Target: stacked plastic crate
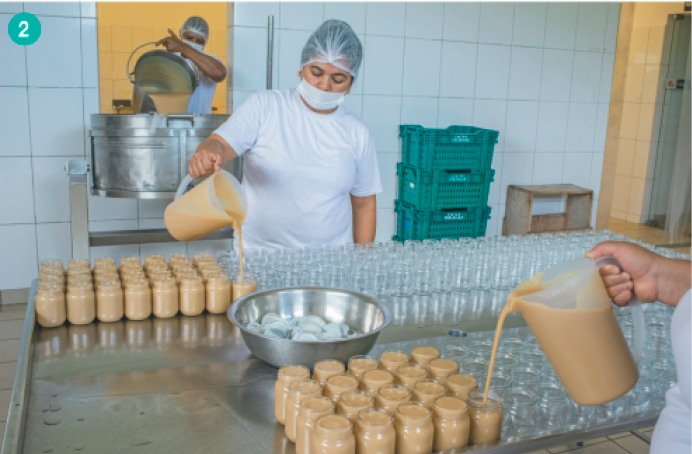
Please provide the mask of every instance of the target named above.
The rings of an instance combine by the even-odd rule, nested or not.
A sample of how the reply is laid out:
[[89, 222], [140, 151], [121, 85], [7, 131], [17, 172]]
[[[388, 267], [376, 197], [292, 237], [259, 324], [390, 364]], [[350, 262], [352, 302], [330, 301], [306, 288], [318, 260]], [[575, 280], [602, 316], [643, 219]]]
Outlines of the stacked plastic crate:
[[430, 129], [415, 125], [400, 125], [400, 135], [402, 142], [402, 162], [397, 164], [398, 184], [398, 199], [395, 204], [398, 219], [397, 234], [394, 239], [400, 241], [484, 236], [491, 210], [487, 203], [490, 186], [494, 179], [494, 170], [490, 168], [495, 147], [500, 132], [468, 126], [451, 126], [446, 129]]

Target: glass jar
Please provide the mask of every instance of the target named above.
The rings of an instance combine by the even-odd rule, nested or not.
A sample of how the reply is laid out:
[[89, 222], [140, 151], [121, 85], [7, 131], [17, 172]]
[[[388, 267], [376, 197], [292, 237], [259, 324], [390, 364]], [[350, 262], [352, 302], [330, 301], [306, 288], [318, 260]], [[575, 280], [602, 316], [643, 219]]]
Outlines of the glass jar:
[[313, 369], [313, 375], [312, 379], [325, 386], [328, 378], [334, 376], [339, 375], [343, 375], [345, 372], [345, 368], [344, 364], [340, 361], [334, 360], [324, 360], [316, 363]]
[[225, 314], [231, 303], [231, 285], [229, 279], [226, 275], [221, 274], [219, 275], [208, 277], [206, 281], [206, 307], [208, 311], [213, 314]]
[[414, 402], [418, 402], [431, 409], [435, 401], [435, 400], [446, 395], [447, 391], [446, 386], [434, 380], [423, 380], [416, 382], [413, 388], [413, 395], [412, 399]]
[[286, 409], [285, 405], [289, 390], [289, 385], [297, 381], [309, 379], [310, 375], [310, 371], [307, 367], [300, 365], [287, 365], [280, 368], [278, 373], [277, 380], [275, 384], [274, 401], [275, 399], [275, 416], [279, 423], [285, 424]]
[[302, 400], [311, 397], [318, 397], [322, 396], [322, 386], [318, 383], [312, 380], [299, 380], [289, 385], [289, 390], [285, 405], [285, 429], [287, 438], [291, 441], [295, 443], [296, 439], [296, 420]]
[[120, 259], [119, 264], [119, 268], [122, 268], [126, 266], [137, 266], [142, 267], [141, 257], [137, 256], [125, 256], [121, 258]]
[[433, 424], [435, 429], [434, 444], [434, 451], [448, 450], [457, 448], [467, 446], [469, 441], [470, 427], [470, 421], [467, 409], [467, 405], [462, 399], [455, 397], [441, 397], [436, 400], [433, 406]]
[[369, 370], [378, 369], [379, 363], [377, 359], [371, 356], [363, 355], [357, 355], [350, 358], [348, 364], [348, 374], [357, 378], [360, 379], [365, 371]]
[[169, 260], [171, 264], [174, 262], [191, 262], [190, 258], [187, 254], [179, 253], [173, 253], [169, 255]]
[[93, 283], [92, 277], [91, 274], [81, 274], [77, 275], [72, 275], [68, 276], [67, 282], [68, 284], [73, 283], [80, 282]]
[[208, 280], [209, 277], [215, 275], [223, 274], [223, 270], [220, 266], [216, 265], [206, 265], [202, 267], [199, 270], [200, 275], [202, 276], [204, 281]]
[[151, 315], [152, 309], [152, 302], [151, 291], [149, 283], [146, 279], [130, 279], [125, 282], [125, 290], [124, 294], [125, 306], [125, 315], [130, 320], [142, 320], [146, 319]]
[[208, 260], [210, 259], [215, 261], [215, 259], [212, 253], [208, 251], [204, 251], [206, 252], [198, 252], [193, 255], [193, 261], [196, 267], [197, 265], [198, 267], [198, 262], [201, 261]]
[[375, 369], [373, 370], [368, 370], [364, 372], [361, 378], [360, 389], [375, 397], [379, 388], [391, 385], [394, 381], [394, 375], [385, 370]]
[[383, 352], [380, 356], [380, 368], [388, 371], [392, 373], [392, 374], [396, 374], [399, 367], [410, 363], [410, 356], [406, 352], [400, 351], [391, 350]]
[[355, 422], [359, 412], [365, 409], [374, 407], [374, 401], [373, 397], [363, 391], [350, 391], [342, 394], [337, 407], [337, 413], [348, 417], [351, 421]]
[[59, 259], [46, 259], [41, 261], [41, 270], [50, 269], [64, 270], [63, 260]]
[[65, 288], [65, 281], [58, 276], [52, 275], [44, 275], [39, 277], [38, 284], [43, 284], [45, 285], [50, 284], [59, 286], [64, 292]]
[[144, 269], [147, 276], [149, 276], [153, 273], [157, 273], [166, 272], [171, 273], [171, 270], [166, 263], [159, 263], [155, 262], [155, 263], [146, 264]]
[[169, 276], [159, 276], [154, 278], [154, 284], [152, 290], [153, 312], [156, 317], [163, 318], [169, 318], [177, 315], [179, 308], [179, 291], [178, 286], [174, 278]]
[[182, 314], [190, 316], [200, 315], [205, 310], [205, 296], [206, 290], [202, 278], [185, 274], [181, 279], [179, 288], [180, 294], [179, 303], [180, 301], [180, 310]]
[[54, 268], [46, 268], [41, 270], [39, 274], [39, 278], [52, 277], [59, 279], [64, 282], [66, 281], [66, 276], [65, 272], [60, 269]]
[[421, 366], [417, 365], [405, 365], [398, 368], [396, 377], [397, 377], [398, 384], [410, 390], [412, 390], [416, 382], [426, 379], [428, 373], [427, 369]]
[[116, 262], [114, 258], [108, 257], [98, 257], [100, 258], [95, 258], [93, 262], [94, 264], [94, 268], [103, 267], [109, 267], [115, 268], [116, 266]]
[[111, 280], [109, 281], [99, 281], [95, 292], [96, 302], [96, 310], [97, 318], [102, 322], [115, 322], [121, 320], [124, 314], [124, 300], [122, 288], [119, 281]]
[[427, 366], [430, 362], [432, 360], [440, 357], [440, 352], [437, 348], [429, 346], [419, 346], [414, 348], [413, 347], [411, 354], [412, 364]]
[[66, 300], [65, 293], [61, 284], [49, 282], [40, 282], [37, 287], [35, 299], [35, 304], [36, 320], [43, 328], [50, 328], [62, 325], [66, 319]]
[[296, 420], [296, 439], [295, 446], [297, 454], [310, 454], [310, 441], [316, 420], [322, 416], [334, 414], [335, 409], [334, 405], [330, 399], [323, 397], [311, 397], [305, 399], [301, 402]]
[[162, 270], [156, 270], [158, 271], [153, 271], [147, 275], [149, 281], [152, 288], [153, 290], [154, 282], [155, 280], [168, 277], [173, 278], [172, 274], [171, 274], [170, 270], [160, 271]]
[[66, 307], [67, 319], [70, 323], [79, 325], [91, 323], [95, 317], [95, 300], [93, 287], [90, 283], [82, 282], [77, 282], [67, 286], [66, 303]]
[[487, 401], [484, 401], [484, 391], [478, 389], [471, 391], [467, 402], [470, 421], [470, 434], [469, 443], [472, 445], [494, 441], [500, 439], [503, 415], [501, 405], [501, 400], [498, 394], [492, 390], [488, 392], [488, 396]]
[[72, 260], [68, 261], [68, 270], [73, 269], [81, 269], [85, 268], [90, 269], [91, 265], [91, 263], [89, 260], [77, 259], [76, 260]]
[[446, 378], [445, 383], [446, 384], [449, 396], [457, 397], [463, 400], [467, 400], [470, 392], [478, 387], [478, 381], [473, 377], [462, 374], [452, 374]]
[[311, 435], [310, 446], [310, 454], [355, 454], [355, 437], [353, 431], [353, 423], [346, 417], [339, 415], [329, 415], [320, 417], [316, 422], [314, 429]]
[[145, 266], [150, 264], [159, 263], [166, 263], [166, 259], [164, 255], [158, 254], [150, 254], [145, 256], [144, 262]]
[[361, 411], [358, 416], [355, 427], [356, 451], [360, 454], [395, 454], [396, 448], [396, 433], [394, 427], [394, 418], [390, 412], [381, 408], [372, 408]]
[[257, 291], [257, 282], [252, 274], [246, 271], [243, 275], [239, 274], [234, 275], [233, 279], [232, 290], [232, 297], [234, 301], [241, 297], [254, 292]]
[[391, 386], [383, 387], [379, 389], [375, 398], [377, 407], [382, 408], [392, 413], [395, 412], [399, 405], [410, 402], [412, 395], [411, 391], [402, 386], [392, 385]]
[[359, 384], [358, 380], [354, 377], [346, 375], [334, 375], [336, 376], [331, 376], [326, 379], [324, 391], [324, 396], [330, 398], [336, 405], [339, 402], [341, 395], [347, 392], [358, 390]]
[[91, 279], [92, 275], [90, 268], [86, 267], [88, 268], [72, 268], [67, 270], [67, 276], [68, 280], [77, 276], [87, 276]]
[[443, 383], [449, 375], [458, 372], [459, 366], [457, 362], [451, 359], [445, 358], [438, 358], [430, 361], [428, 368], [428, 374], [429, 378], [437, 380]]
[[432, 421], [432, 411], [419, 403], [409, 403], [399, 406], [395, 415], [395, 422], [397, 454], [415, 454], [430, 453], [433, 449], [434, 427]]

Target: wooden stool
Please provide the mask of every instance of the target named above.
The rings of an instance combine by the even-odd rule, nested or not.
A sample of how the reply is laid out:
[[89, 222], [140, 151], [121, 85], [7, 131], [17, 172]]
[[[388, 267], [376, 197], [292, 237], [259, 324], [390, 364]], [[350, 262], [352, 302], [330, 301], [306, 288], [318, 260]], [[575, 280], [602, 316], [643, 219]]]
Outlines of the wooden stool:
[[[555, 184], [553, 185], [509, 185], [507, 189], [506, 207], [502, 233], [503, 235], [536, 233], [590, 229], [593, 198], [593, 191], [570, 184]], [[567, 199], [564, 213], [537, 215], [532, 215], [533, 202], [534, 196], [559, 196], [566, 195]]]

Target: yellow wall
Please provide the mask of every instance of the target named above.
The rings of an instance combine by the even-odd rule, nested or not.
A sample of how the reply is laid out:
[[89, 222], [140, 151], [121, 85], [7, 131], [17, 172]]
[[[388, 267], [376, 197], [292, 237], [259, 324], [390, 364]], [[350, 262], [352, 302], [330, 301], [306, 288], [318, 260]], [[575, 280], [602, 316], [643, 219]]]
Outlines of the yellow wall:
[[[210, 37], [204, 50], [218, 57], [227, 65], [226, 47], [227, 25], [227, 4], [223, 2], [159, 2], [155, 3], [139, 2], [98, 2], [97, 6], [98, 10], [98, 25], [100, 100], [102, 113], [115, 113], [112, 104], [112, 99], [131, 99], [131, 85], [126, 74], [126, 66], [129, 55], [136, 47], [147, 42], [160, 40], [168, 35], [168, 27], [178, 35], [182, 24], [188, 17], [195, 15], [203, 17], [208, 23], [210, 28]], [[212, 106], [218, 109], [213, 113], [226, 113], [226, 80], [217, 86]], [[130, 71], [140, 54], [155, 48], [147, 45], [133, 56]]]

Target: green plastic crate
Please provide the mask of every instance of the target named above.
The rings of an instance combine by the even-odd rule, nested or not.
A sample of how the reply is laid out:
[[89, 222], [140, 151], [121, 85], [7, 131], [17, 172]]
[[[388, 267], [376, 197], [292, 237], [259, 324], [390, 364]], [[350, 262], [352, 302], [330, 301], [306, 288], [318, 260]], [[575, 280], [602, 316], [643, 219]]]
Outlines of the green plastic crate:
[[425, 171], [399, 163], [397, 169], [399, 188], [399, 200], [418, 209], [445, 209], [478, 207], [487, 205], [490, 186], [494, 179], [495, 171], [491, 169], [484, 171]]
[[498, 141], [499, 132], [497, 131], [467, 126], [451, 126], [445, 129], [424, 128], [416, 125], [400, 125], [400, 136], [402, 140], [402, 154], [404, 164], [413, 166], [425, 171], [440, 170], [462, 170], [481, 171], [490, 169], [495, 145]]
[[396, 201], [395, 208], [398, 217], [397, 234], [393, 239], [399, 241], [433, 239], [469, 237], [475, 238], [485, 235], [488, 220], [490, 216], [491, 208], [487, 206], [458, 210], [418, 210]]

